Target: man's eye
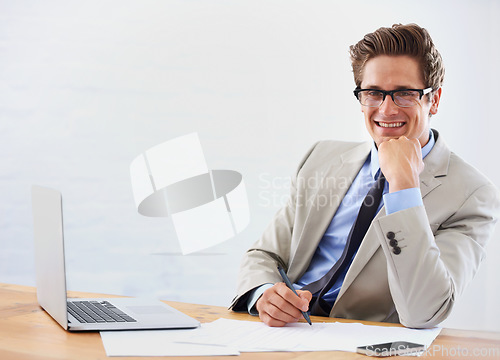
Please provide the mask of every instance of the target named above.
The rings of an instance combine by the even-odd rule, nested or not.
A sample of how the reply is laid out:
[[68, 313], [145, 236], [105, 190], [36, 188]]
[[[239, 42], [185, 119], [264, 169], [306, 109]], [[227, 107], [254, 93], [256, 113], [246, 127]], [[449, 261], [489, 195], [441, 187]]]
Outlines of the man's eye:
[[366, 93], [368, 94], [367, 95], [371, 97], [381, 97], [382, 95], [382, 93], [378, 91], [370, 91]]
[[418, 93], [414, 91], [401, 91], [396, 93], [396, 96], [405, 97], [414, 97], [418, 96]]

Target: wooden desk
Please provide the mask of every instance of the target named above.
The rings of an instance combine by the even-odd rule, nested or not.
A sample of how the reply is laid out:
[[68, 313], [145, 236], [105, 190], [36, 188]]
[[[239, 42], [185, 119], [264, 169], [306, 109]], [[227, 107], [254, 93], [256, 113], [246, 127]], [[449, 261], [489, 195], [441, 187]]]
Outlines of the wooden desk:
[[[5, 360], [16, 359], [73, 359], [107, 359], [99, 332], [71, 333], [64, 330], [46, 313], [39, 306], [36, 299], [35, 288], [25, 286], [4, 284], [0, 284], [0, 359]], [[420, 358], [427, 359], [500, 359], [500, 333], [454, 330], [444, 328], [431, 347], [432, 353]], [[199, 305], [174, 302], [166, 302], [170, 305], [202, 322], [210, 322], [220, 318], [258, 321], [258, 318], [245, 314], [231, 312], [222, 307]], [[242, 353], [237, 359], [267, 359], [271, 360], [294, 359], [300, 360], [315, 359], [371, 359], [368, 357], [354, 353], [342, 352], [274, 352], [270, 353]], [[70, 297], [97, 297], [110, 296], [84, 293], [71, 292]], [[311, 317], [313, 321], [338, 321], [338, 319]], [[381, 323], [363, 322], [367, 324], [394, 326]], [[227, 360], [231, 357], [210, 357], [210, 359], [220, 359]], [[182, 360], [194, 359], [189, 357], [181, 357]], [[207, 359], [207, 357], [199, 357], [198, 359]], [[354, 322], [347, 320], [341, 320], [347, 322]], [[126, 359], [138, 359], [130, 357]]]

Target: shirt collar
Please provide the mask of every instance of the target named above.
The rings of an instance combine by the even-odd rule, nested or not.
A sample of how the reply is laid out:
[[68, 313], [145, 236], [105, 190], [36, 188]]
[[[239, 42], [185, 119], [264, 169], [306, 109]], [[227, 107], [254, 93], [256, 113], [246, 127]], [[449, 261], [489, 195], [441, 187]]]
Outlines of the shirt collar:
[[[377, 176], [379, 171], [380, 166], [379, 164], [378, 151], [374, 141], [372, 144], [371, 159], [370, 158], [371, 164], [370, 163], [371, 170], [371, 174], [375, 180]], [[428, 143], [422, 148], [422, 158], [425, 158], [429, 153], [432, 149], [435, 143], [435, 139], [433, 133], [433, 131], [430, 131], [430, 135]]]

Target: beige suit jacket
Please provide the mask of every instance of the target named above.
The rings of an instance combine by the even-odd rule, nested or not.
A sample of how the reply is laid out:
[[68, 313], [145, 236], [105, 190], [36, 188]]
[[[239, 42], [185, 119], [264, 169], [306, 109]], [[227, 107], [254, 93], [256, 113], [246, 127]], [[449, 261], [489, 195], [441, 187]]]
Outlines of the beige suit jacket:
[[[449, 314], [457, 298], [473, 278], [485, 256], [485, 246], [493, 231], [500, 210], [500, 197], [497, 188], [482, 174], [450, 151], [437, 131], [433, 130], [437, 141], [424, 160], [425, 167], [420, 176], [420, 187], [424, 206], [415, 207], [387, 215], [383, 207], [373, 221], [348, 271], [330, 316], [334, 317], [387, 322], [399, 322], [408, 327], [431, 327], [443, 321]], [[300, 278], [307, 269], [318, 245], [339, 205], [370, 152], [372, 143], [357, 143], [333, 141], [322, 141], [315, 144], [302, 161], [292, 182], [290, 200], [276, 215], [261, 237], [246, 253], [242, 261], [239, 275], [237, 293], [229, 309], [246, 312], [246, 302], [249, 292], [263, 284], [282, 281], [276, 269], [278, 262], [285, 268], [292, 282]], [[393, 232], [401, 250], [399, 254], [394, 253], [387, 236], [388, 232]]]

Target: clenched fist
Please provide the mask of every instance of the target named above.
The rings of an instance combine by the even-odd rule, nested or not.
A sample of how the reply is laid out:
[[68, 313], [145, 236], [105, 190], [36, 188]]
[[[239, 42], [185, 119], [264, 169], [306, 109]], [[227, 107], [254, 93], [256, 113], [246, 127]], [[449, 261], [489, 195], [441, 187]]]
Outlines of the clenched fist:
[[411, 139], [404, 136], [397, 139], [392, 139], [382, 142], [378, 147], [379, 162], [381, 170], [389, 184], [389, 192], [394, 192], [410, 188], [415, 188], [419, 187], [419, 174], [423, 171], [424, 167], [420, 142], [416, 139]]

